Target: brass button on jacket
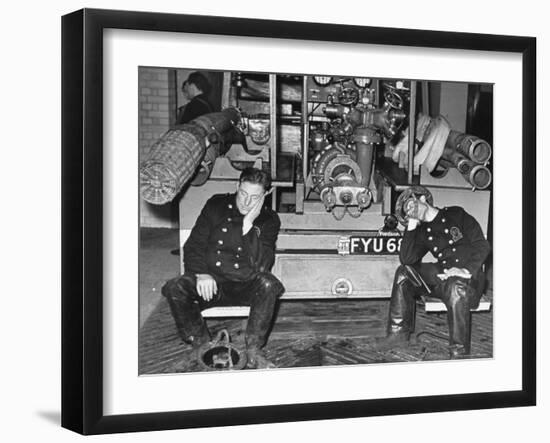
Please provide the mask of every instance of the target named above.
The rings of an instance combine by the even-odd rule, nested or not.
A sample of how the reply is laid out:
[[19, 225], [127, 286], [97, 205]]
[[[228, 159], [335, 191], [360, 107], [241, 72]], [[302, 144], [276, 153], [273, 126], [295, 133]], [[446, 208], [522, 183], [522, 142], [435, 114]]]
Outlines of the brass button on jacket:
[[242, 229], [243, 217], [238, 210], [235, 201], [235, 194], [218, 194], [210, 198], [205, 205], [198, 218], [184, 247], [184, 268], [186, 273], [205, 273], [210, 274], [218, 281], [242, 281], [251, 278], [255, 273], [270, 269], [274, 261], [275, 245], [280, 226], [279, 216], [267, 206], [263, 207], [253, 226], [247, 234], [243, 235]]
[[490, 251], [490, 246], [484, 235], [479, 223], [461, 207], [454, 206], [440, 209], [434, 219], [430, 222], [422, 222], [420, 227], [404, 233], [400, 251], [400, 259], [403, 264], [415, 264], [420, 262], [426, 253], [432, 252], [443, 269], [449, 266], [456, 266], [458, 262], [460, 268], [465, 268], [473, 275], [479, 271]]

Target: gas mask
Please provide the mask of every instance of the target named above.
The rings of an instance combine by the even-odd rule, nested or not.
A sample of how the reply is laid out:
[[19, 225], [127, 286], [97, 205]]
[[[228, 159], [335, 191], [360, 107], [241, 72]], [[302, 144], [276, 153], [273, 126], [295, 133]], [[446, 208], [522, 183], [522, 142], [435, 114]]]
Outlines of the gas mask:
[[413, 194], [407, 201], [405, 205], [405, 212], [409, 218], [417, 219], [418, 220], [420, 216], [420, 205], [422, 202]]

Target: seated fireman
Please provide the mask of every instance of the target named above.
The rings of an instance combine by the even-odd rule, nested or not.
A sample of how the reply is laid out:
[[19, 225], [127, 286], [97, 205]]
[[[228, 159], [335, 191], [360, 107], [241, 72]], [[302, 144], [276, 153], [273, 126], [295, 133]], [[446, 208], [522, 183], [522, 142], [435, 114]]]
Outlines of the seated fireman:
[[[396, 271], [391, 296], [386, 338], [377, 339], [379, 348], [386, 349], [407, 342], [414, 329], [415, 309], [415, 296], [427, 291], [444, 302], [447, 308], [449, 333], [450, 353], [451, 359], [470, 355], [471, 308], [475, 308], [478, 304], [484, 288], [485, 278], [482, 266], [490, 251], [490, 246], [483, 234], [478, 222], [461, 207], [446, 207], [441, 209], [431, 206], [424, 195], [419, 196], [412, 193], [411, 197], [404, 202], [404, 211], [408, 218], [408, 225], [401, 244], [400, 253], [401, 264]], [[438, 263], [420, 263], [426, 252], [431, 252]]]
[[223, 305], [249, 305], [250, 309], [245, 338], [249, 368], [270, 368], [275, 366], [264, 356], [261, 350], [266, 341], [271, 324], [277, 299], [284, 291], [283, 284], [269, 272], [274, 262], [275, 245], [280, 226], [279, 215], [263, 204], [271, 183], [270, 177], [262, 170], [247, 167], [240, 175], [236, 193], [215, 195], [208, 200], [199, 216], [183, 249], [185, 274], [169, 281], [162, 288], [163, 295], [167, 298], [180, 336], [196, 349], [210, 340], [210, 334], [201, 313], [205, 308]]

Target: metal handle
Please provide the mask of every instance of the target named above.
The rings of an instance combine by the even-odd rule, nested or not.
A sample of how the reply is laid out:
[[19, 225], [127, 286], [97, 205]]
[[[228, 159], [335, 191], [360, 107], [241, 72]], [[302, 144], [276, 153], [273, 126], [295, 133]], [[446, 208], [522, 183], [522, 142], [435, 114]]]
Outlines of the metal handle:
[[221, 329], [216, 336], [215, 341], [216, 344], [229, 344], [230, 342], [230, 336], [227, 330], [228, 329]]

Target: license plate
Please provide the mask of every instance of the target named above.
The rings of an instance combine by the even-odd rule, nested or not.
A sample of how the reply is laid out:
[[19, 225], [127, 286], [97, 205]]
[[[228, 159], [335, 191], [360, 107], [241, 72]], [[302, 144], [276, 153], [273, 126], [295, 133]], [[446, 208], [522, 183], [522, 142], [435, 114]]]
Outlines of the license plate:
[[364, 236], [360, 236], [342, 237], [339, 242], [338, 247], [338, 252], [343, 255], [351, 254], [352, 255], [399, 255], [402, 238], [401, 236], [391, 236], [369, 235]]

